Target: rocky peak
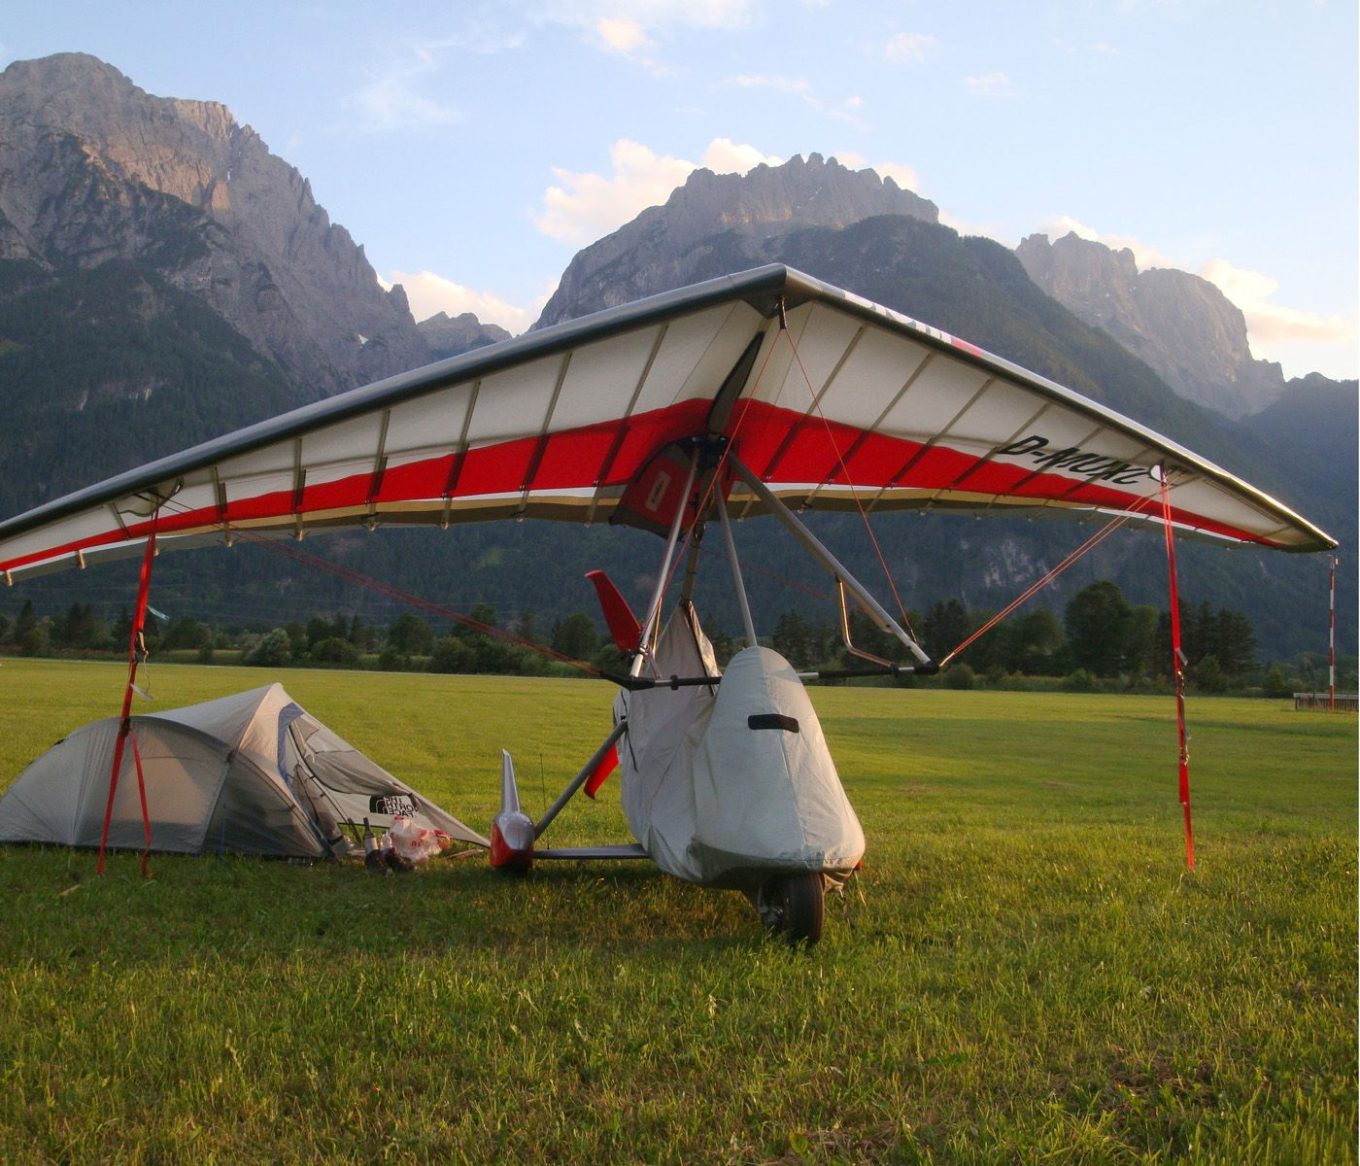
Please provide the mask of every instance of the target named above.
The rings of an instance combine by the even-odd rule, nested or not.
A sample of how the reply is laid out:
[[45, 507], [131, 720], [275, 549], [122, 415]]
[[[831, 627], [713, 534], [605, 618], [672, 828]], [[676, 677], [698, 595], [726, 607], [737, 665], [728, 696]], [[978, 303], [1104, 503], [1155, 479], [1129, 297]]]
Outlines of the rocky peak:
[[761, 164], [744, 175], [715, 173], [706, 169], [693, 170], [685, 184], [674, 191], [663, 208], [644, 211], [638, 222], [664, 213], [672, 241], [680, 245], [725, 229], [762, 236], [786, 233], [808, 227], [840, 228], [882, 214], [901, 214], [937, 223], [938, 210], [933, 203], [899, 187], [892, 178], [881, 178], [872, 168], [853, 172], [833, 158], [825, 160], [815, 152], [805, 159], [798, 155], [778, 167]]
[[511, 333], [497, 325], [489, 323], [483, 324], [474, 313], [468, 312], [452, 317], [442, 311], [418, 324], [418, 329], [428, 344], [432, 359], [444, 359], [511, 338]]
[[1091, 326], [1100, 327], [1155, 370], [1178, 395], [1236, 419], [1258, 412], [1280, 397], [1285, 385], [1280, 365], [1251, 357], [1244, 315], [1212, 283], [1184, 271], [1154, 268], [1140, 273], [1130, 249], [1116, 250], [1070, 233], [1052, 243], [1045, 234], [1030, 235], [1015, 251], [1031, 280]]
[[0, 76], [0, 258], [28, 259], [53, 272], [71, 265], [88, 268], [113, 259], [150, 262], [174, 285], [203, 299], [312, 394], [323, 395], [423, 363], [429, 355], [401, 293], [384, 293], [360, 246], [317, 205], [307, 182], [219, 103], [155, 97], [141, 90], [115, 68], [82, 53], [12, 63]]
[[[737, 269], [754, 255], [761, 240], [809, 228], [841, 228], [882, 215], [903, 215], [933, 223], [938, 222], [938, 207], [870, 169], [855, 171], [813, 152], [806, 159], [798, 155], [779, 166], [760, 165], [744, 175], [715, 173], [706, 169], [696, 169], [662, 206], [648, 208], [619, 230], [581, 251], [573, 260], [535, 327], [546, 326], [583, 311], [612, 306], [654, 291]], [[626, 254], [630, 276], [612, 282], [606, 277]], [[721, 248], [711, 242], [722, 234], [730, 237]]]

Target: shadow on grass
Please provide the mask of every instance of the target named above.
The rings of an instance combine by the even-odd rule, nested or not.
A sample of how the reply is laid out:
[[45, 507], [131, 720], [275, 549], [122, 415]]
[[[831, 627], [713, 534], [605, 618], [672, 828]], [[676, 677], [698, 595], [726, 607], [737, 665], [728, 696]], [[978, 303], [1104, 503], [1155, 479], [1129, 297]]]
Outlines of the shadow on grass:
[[639, 948], [676, 943], [739, 947], [767, 942], [753, 911], [741, 894], [695, 887], [666, 876], [649, 864], [551, 863], [518, 878], [491, 870], [476, 858], [435, 860], [408, 874], [377, 877], [356, 862], [305, 864], [245, 857], [152, 855], [144, 879], [138, 854], [109, 854], [105, 875], [96, 875], [94, 852], [56, 848], [0, 846], [0, 893], [13, 907], [0, 944], [0, 964], [64, 962], [160, 963], [173, 959], [267, 957], [336, 960], [360, 950], [382, 950], [396, 957], [514, 950]]

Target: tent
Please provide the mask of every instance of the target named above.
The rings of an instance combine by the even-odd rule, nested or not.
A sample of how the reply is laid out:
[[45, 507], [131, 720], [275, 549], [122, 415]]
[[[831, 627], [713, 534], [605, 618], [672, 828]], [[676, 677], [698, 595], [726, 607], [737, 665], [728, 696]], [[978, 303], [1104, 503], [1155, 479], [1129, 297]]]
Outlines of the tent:
[[[131, 717], [134, 742], [142, 763], [153, 851], [197, 854], [224, 852], [259, 855], [316, 858], [348, 855], [365, 818], [376, 828], [389, 828], [396, 814], [410, 817], [420, 826], [443, 830], [457, 840], [485, 846], [488, 841], [374, 763], [301, 708], [278, 683], [193, 706]], [[77, 729], [27, 766], [0, 800], [0, 842], [37, 842], [84, 847], [99, 846], [120, 719], [114, 716]], [[125, 749], [107, 840], [110, 847], [141, 850], [147, 846], [133, 748]]]

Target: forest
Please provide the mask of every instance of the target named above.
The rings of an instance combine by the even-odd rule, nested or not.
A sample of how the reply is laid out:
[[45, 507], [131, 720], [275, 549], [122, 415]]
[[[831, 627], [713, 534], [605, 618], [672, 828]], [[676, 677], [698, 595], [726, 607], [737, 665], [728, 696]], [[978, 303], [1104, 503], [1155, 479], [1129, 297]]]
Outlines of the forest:
[[[358, 614], [323, 614], [282, 624], [214, 625], [190, 617], [150, 619], [144, 643], [151, 658], [278, 668], [295, 667], [513, 675], [616, 675], [626, 671], [625, 659], [589, 612], [578, 610], [541, 625], [531, 611], [502, 622], [492, 605], [478, 604], [469, 613], [404, 611], [386, 623], [367, 622]], [[906, 612], [906, 625], [936, 660], [948, 662], [938, 679], [898, 675], [896, 684], [938, 684], [957, 689], [1059, 687], [1072, 691], [1162, 691], [1173, 686], [1170, 612], [1130, 602], [1115, 583], [1102, 579], [1077, 591], [1060, 613], [1042, 606], [994, 623], [995, 612], [970, 608], [956, 598], [936, 603], [922, 613]], [[1250, 619], [1227, 607], [1182, 602], [1179, 611], [1185, 677], [1193, 690], [1208, 693], [1253, 693], [1274, 698], [1327, 687], [1326, 654], [1308, 651], [1286, 661], [1262, 661]], [[0, 652], [28, 656], [117, 656], [127, 654], [131, 617], [126, 608], [112, 616], [95, 603], [74, 602], [58, 615], [43, 615], [27, 599], [14, 615], [0, 613]], [[855, 669], [858, 663], [845, 646], [838, 624], [788, 609], [779, 616], [765, 642], [801, 671]], [[892, 661], [907, 662], [906, 649], [859, 614], [851, 614], [851, 641], [857, 649]], [[720, 664], [744, 645], [721, 629], [710, 634]], [[1338, 688], [1352, 692], [1356, 685], [1356, 658], [1347, 654], [1338, 660]]]

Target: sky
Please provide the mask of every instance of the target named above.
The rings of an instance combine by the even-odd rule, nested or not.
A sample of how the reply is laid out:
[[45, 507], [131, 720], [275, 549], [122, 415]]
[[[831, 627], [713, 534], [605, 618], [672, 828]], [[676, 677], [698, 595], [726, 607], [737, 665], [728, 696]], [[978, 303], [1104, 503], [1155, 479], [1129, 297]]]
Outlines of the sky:
[[382, 280], [405, 286], [416, 318], [467, 311], [519, 333], [532, 323], [575, 252], [667, 198], [696, 166], [731, 173], [814, 153], [881, 174], [935, 202], [946, 225], [1013, 246], [1030, 233], [1077, 234], [1133, 251], [1140, 269], [1172, 266], [1210, 278], [1246, 315], [1253, 356], [1281, 362], [1285, 375], [1357, 376], [1357, 7], [1353, 0], [1057, 0], [938, 3], [879, 0], [361, 0], [239, 0], [215, 9], [173, 0], [9, 0], [0, 10], [0, 64], [72, 50], [98, 55], [154, 95], [220, 101], [309, 180], [316, 200], [359, 242]]

